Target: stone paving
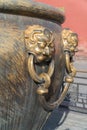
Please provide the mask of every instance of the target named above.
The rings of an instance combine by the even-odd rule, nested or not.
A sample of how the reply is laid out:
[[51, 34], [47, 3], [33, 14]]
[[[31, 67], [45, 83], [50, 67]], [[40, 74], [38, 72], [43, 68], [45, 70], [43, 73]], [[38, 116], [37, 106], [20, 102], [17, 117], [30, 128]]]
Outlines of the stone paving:
[[[64, 107], [60, 107], [60, 108], [55, 109], [50, 116], [43, 128], [43, 130], [87, 130], [87, 111], [85, 110], [87, 110], [84, 106], [81, 110], [81, 112], [79, 112], [77, 108], [77, 112], [73, 110], [73, 111], [69, 109]], [[79, 76], [84, 77], [84, 79], [80, 78], [81, 79], [75, 79], [75, 82], [80, 84], [81, 87], [79, 87], [79, 93], [86, 94], [87, 94], [87, 85], [86, 87], [87, 83], [87, 73], [77, 73], [77, 77]], [[75, 68], [76, 66], [77, 70], [80, 70], [87, 71], [87, 56], [86, 59], [76, 59], [75, 64]], [[81, 84], [86, 84], [86, 85], [81, 86]], [[76, 111], [76, 108], [75, 109]]]
[[70, 110], [63, 107], [60, 108], [55, 110], [54, 110], [49, 118], [46, 123], [44, 127], [43, 126], [43, 130], [87, 130], [87, 114], [85, 114], [73, 111], [68, 111]]

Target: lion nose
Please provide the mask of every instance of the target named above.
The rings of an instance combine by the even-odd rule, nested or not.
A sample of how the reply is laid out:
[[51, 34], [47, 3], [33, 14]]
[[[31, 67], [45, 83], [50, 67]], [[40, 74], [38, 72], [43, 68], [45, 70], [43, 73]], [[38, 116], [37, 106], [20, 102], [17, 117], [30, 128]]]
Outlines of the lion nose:
[[44, 55], [48, 56], [50, 54], [50, 50], [49, 47], [45, 47], [45, 51], [43, 52], [43, 56]]

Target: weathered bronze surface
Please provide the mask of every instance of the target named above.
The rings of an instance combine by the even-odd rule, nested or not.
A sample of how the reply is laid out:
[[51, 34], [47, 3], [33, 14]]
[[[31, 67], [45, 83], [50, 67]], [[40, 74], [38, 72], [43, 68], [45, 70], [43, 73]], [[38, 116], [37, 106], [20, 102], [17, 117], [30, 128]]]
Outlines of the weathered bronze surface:
[[[0, 3], [0, 130], [39, 130], [41, 129], [49, 114], [48, 111], [54, 109], [55, 106], [60, 104], [62, 99], [64, 98], [65, 93], [66, 89], [65, 88], [59, 100], [57, 100], [59, 96], [64, 75], [65, 71], [65, 66], [68, 71], [68, 65], [71, 72], [67, 71], [68, 75], [73, 77], [73, 74], [75, 70], [72, 64], [71, 58], [74, 53], [72, 54], [73, 51], [68, 54], [68, 62], [66, 63], [67, 56], [65, 49], [65, 42], [63, 46], [62, 34], [61, 36], [62, 29], [61, 25], [64, 21], [64, 14], [58, 9], [39, 3], [31, 1], [25, 0], [1, 0]], [[69, 83], [69, 79], [65, 81]]]

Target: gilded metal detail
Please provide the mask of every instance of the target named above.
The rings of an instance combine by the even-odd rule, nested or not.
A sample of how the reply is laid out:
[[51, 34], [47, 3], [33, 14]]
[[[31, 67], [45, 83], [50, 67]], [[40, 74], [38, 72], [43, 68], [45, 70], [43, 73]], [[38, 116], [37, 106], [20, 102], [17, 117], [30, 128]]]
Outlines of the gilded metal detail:
[[75, 76], [76, 72], [76, 70], [73, 65], [73, 57], [75, 54], [76, 51], [77, 53], [78, 39], [78, 35], [77, 34], [72, 32], [72, 31], [68, 29], [64, 29], [62, 32], [62, 37], [64, 48], [65, 55], [66, 65], [66, 69], [67, 73], [71, 75], [72, 77]]
[[37, 90], [37, 93], [41, 95], [41, 94], [48, 93], [48, 89], [50, 85], [51, 81], [51, 76], [53, 75], [54, 69], [54, 60], [52, 60], [49, 64], [48, 72], [47, 73], [43, 72], [42, 73], [38, 75], [35, 69], [34, 56], [31, 54], [28, 59], [28, 67], [29, 73], [33, 80], [37, 83], [38, 83], [39, 86]]
[[[38, 86], [37, 93], [40, 95], [44, 95], [42, 94], [48, 93], [48, 89], [51, 83], [51, 76], [53, 75], [54, 69], [54, 62], [53, 58], [55, 50], [54, 44], [54, 40], [53, 33], [49, 30], [41, 26], [37, 25], [32, 25], [34, 26], [29, 26], [25, 31], [25, 41], [28, 54], [29, 55], [28, 60], [28, 67], [29, 73], [33, 80], [37, 83], [39, 87]], [[45, 65], [43, 64], [47, 65], [48, 63], [48, 72], [43, 72], [39, 74], [37, 74], [35, 67], [37, 65]]]
[[72, 56], [76, 53], [74, 52], [77, 52], [77, 48], [76, 48], [78, 45], [78, 35], [77, 34], [72, 32], [72, 31], [68, 29], [64, 29], [62, 32], [62, 38], [64, 46], [64, 51], [70, 52], [71, 57]]
[[73, 57], [75, 54], [76, 51], [77, 53], [78, 39], [78, 35], [77, 34], [72, 32], [72, 31], [68, 29], [64, 29], [62, 32], [62, 37], [64, 48], [65, 57], [66, 67], [66, 72], [65, 83], [67, 87], [67, 91], [65, 91], [65, 96], [67, 92], [70, 85], [74, 80], [74, 78], [76, 74], [76, 69], [73, 64]]
[[37, 25], [32, 25], [34, 26], [30, 26], [26, 29], [25, 34], [25, 41], [28, 53], [31, 54], [33, 54], [35, 57], [38, 63], [39, 62], [52, 60], [50, 59], [53, 57], [55, 49], [54, 46], [54, 42], [53, 33], [49, 30], [41, 26]]
[[[37, 88], [37, 92], [39, 95], [39, 99], [41, 103], [45, 110], [53, 110], [56, 106], [60, 105], [63, 100], [65, 97], [69, 88], [70, 84], [74, 81], [74, 77], [76, 74], [76, 70], [73, 64], [73, 57], [76, 51], [77, 51], [78, 39], [77, 34], [72, 32], [72, 31], [68, 29], [64, 29], [62, 32], [62, 39], [64, 47], [65, 60], [66, 64], [66, 74], [65, 79], [64, 88], [60, 96], [55, 102], [51, 103], [47, 102], [44, 94], [48, 93], [48, 89], [51, 83], [51, 76], [53, 75], [54, 69], [54, 60], [53, 58], [55, 50], [54, 43], [53, 33], [47, 29], [43, 27], [38, 25], [34, 25], [34, 26], [27, 27], [29, 28], [25, 31], [25, 41], [28, 54], [28, 67], [29, 73], [33, 80], [37, 83], [39, 87]], [[36, 66], [40, 65], [39, 66], [43, 65], [45, 68], [45, 65], [48, 65], [48, 71], [46, 72], [42, 71], [39, 75], [36, 71]]]

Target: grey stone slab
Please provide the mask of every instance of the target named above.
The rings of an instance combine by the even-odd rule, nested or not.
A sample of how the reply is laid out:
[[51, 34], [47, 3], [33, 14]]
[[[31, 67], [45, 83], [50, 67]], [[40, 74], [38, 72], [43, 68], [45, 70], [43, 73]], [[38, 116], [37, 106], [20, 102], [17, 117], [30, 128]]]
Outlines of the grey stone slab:
[[59, 108], [54, 110], [49, 118], [43, 128], [43, 130], [87, 130], [87, 114], [79, 113], [80, 112], [70, 111], [70, 110], [63, 107], [61, 107]]

